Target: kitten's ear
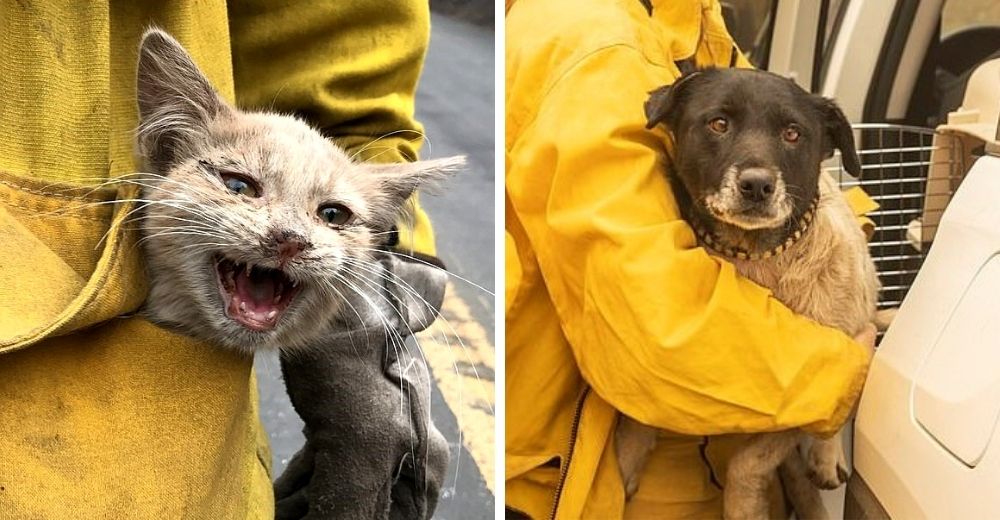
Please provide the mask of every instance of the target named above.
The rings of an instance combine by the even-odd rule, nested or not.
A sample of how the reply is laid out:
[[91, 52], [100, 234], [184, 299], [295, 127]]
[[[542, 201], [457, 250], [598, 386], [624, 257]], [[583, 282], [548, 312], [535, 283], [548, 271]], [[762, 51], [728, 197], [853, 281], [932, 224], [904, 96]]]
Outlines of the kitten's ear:
[[456, 172], [464, 166], [466, 161], [464, 156], [455, 156], [446, 158], [410, 162], [379, 164], [367, 164], [369, 172], [377, 177], [383, 190], [391, 197], [395, 205], [400, 205], [417, 189], [432, 184], [443, 179]]
[[137, 93], [140, 122], [138, 130], [139, 152], [154, 164], [165, 165], [181, 156], [189, 144], [203, 137], [209, 123], [222, 112], [231, 110], [218, 95], [186, 51], [174, 38], [161, 30], [153, 28], [145, 31], [140, 44], [137, 71]]

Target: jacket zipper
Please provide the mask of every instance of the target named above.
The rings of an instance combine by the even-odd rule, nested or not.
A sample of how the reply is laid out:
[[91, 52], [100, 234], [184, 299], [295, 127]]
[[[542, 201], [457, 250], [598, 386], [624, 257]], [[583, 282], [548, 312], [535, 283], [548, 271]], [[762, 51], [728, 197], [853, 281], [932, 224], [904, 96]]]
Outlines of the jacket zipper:
[[583, 391], [577, 402], [574, 414], [571, 428], [569, 444], [566, 460], [561, 466], [560, 471], [560, 479], [556, 489], [555, 498], [549, 520], [555, 520], [559, 504], [567, 476], [569, 467], [572, 459], [576, 443], [583, 405], [586, 398], [591, 388], [588, 385]]

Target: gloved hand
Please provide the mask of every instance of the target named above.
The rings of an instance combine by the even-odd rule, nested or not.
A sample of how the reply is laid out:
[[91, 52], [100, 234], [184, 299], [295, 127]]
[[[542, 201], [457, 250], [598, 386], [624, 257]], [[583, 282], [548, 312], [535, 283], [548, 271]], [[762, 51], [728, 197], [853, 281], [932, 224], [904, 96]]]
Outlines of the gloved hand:
[[415, 344], [404, 345], [404, 339], [432, 324], [442, 303], [447, 275], [443, 270], [423, 263], [437, 260], [424, 257], [414, 259], [398, 254], [386, 254], [372, 267], [380, 272], [363, 274], [364, 281], [352, 280], [358, 291], [346, 297], [358, 312], [346, 311], [335, 335], [321, 347], [281, 355], [282, 372], [292, 404], [305, 423], [306, 442], [275, 483], [276, 519], [322, 518], [373, 519], [430, 519], [435, 509], [448, 464], [448, 445], [430, 418], [430, 375]]

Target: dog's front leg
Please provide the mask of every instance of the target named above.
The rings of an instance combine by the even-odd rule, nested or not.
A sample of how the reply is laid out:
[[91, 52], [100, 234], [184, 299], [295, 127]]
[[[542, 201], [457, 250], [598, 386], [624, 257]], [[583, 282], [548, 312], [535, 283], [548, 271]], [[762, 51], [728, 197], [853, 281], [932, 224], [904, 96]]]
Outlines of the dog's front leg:
[[840, 432], [830, 439], [815, 439], [809, 449], [807, 461], [808, 476], [815, 486], [821, 489], [835, 489], [846, 482], [849, 476], [845, 453], [843, 447], [843, 443]]
[[829, 516], [822, 502], [820, 492], [807, 476], [806, 464], [804, 458], [799, 449], [793, 449], [779, 467], [779, 475], [784, 489], [784, 493], [791, 505], [798, 520], [827, 520]]
[[727, 520], [754, 520], [765, 519], [769, 517], [768, 490], [779, 466], [796, 446], [802, 434], [797, 429], [781, 432], [758, 434], [752, 437], [745, 446], [734, 455], [729, 463], [723, 497], [723, 517]]
[[620, 415], [615, 433], [615, 443], [618, 465], [625, 489], [626, 501], [637, 491], [640, 473], [645, 465], [649, 455], [655, 445], [657, 433], [655, 428], [642, 424], [624, 415]]

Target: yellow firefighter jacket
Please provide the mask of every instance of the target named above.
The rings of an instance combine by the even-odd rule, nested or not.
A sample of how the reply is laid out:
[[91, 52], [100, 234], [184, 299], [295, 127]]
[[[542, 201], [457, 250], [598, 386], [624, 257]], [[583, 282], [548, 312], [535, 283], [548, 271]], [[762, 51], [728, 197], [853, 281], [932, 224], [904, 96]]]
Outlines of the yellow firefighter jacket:
[[[0, 518], [197, 518], [216, 519], [273, 518], [269, 447], [257, 415], [258, 397], [250, 358], [163, 331], [132, 314], [144, 300], [146, 288], [134, 229], [122, 223], [134, 204], [111, 202], [135, 197], [135, 191], [99, 187], [106, 179], [139, 170], [132, 156], [132, 131], [136, 125], [135, 66], [139, 36], [150, 23], [164, 28], [183, 43], [222, 95], [242, 106], [297, 112], [352, 151], [393, 130], [420, 130], [413, 118], [414, 92], [430, 32], [427, 3], [415, 0], [272, 3], [262, 0], [143, 2], [48, 2], [0, 0], [0, 363]], [[366, 152], [382, 161], [413, 160], [419, 140], [415, 132], [384, 138]], [[418, 213], [411, 246], [431, 254], [433, 241], [425, 215]]]

